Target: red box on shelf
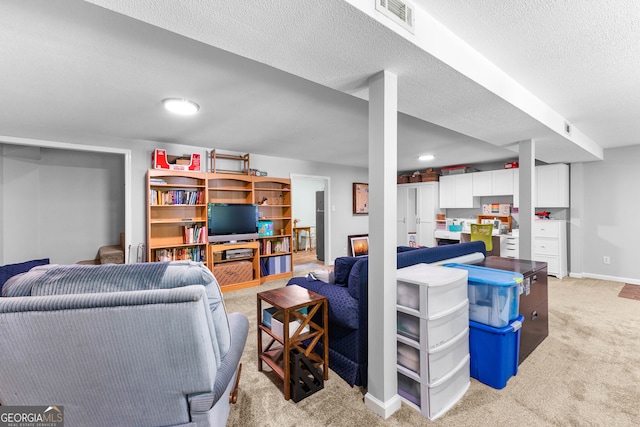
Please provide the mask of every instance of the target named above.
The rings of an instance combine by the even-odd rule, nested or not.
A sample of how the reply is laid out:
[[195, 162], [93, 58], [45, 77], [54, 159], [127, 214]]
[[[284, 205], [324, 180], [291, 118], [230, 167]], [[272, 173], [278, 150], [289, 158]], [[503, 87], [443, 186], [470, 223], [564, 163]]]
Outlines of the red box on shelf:
[[504, 165], [504, 169], [508, 169], [519, 168], [519, 162], [506, 162]]
[[180, 156], [171, 156], [166, 154], [166, 150], [162, 149], [156, 149], [152, 155], [152, 164], [155, 169], [163, 169], [185, 171], [200, 171], [200, 154], [195, 153], [191, 154], [189, 159], [185, 159]]

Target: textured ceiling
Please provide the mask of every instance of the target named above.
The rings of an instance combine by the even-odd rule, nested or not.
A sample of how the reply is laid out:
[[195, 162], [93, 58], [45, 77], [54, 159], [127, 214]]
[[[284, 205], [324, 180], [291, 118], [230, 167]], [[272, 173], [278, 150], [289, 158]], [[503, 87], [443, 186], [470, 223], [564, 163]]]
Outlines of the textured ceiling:
[[[417, 154], [436, 152], [436, 166], [497, 161], [514, 158], [518, 140], [535, 138], [538, 158], [546, 162], [598, 160], [598, 153], [574, 143], [531, 114], [517, 96], [508, 102], [509, 90], [519, 87], [506, 78], [503, 86], [486, 87], [474, 81], [474, 70], [462, 70], [431, 54], [368, 11], [374, 2], [333, 0], [252, 2], [246, 1], [147, 1], [94, 0], [104, 8], [80, 1], [4, 1], [0, 22], [0, 41], [3, 46], [3, 65], [0, 69], [0, 135], [64, 137], [71, 135], [95, 135], [160, 141], [367, 167], [367, 78], [384, 68], [398, 74], [399, 103], [398, 170], [413, 170], [427, 166], [416, 161]], [[638, 33], [638, 6], [628, 1], [631, 18], [609, 11], [610, 18], [599, 24], [597, 11], [584, 12], [578, 20], [565, 19], [562, 29], [558, 24], [559, 15], [581, 9], [572, 2], [474, 2], [421, 0], [416, 3], [530, 92], [521, 92], [581, 130], [589, 144], [602, 147], [637, 144], [640, 122], [631, 117], [638, 109], [638, 83], [629, 76], [632, 65], [638, 70], [638, 58], [630, 56], [631, 36]], [[169, 116], [160, 109], [160, 99], [171, 96], [190, 97], [202, 106], [198, 116], [186, 119]], [[596, 36], [582, 40], [588, 23]], [[609, 25], [622, 25], [612, 34]]]

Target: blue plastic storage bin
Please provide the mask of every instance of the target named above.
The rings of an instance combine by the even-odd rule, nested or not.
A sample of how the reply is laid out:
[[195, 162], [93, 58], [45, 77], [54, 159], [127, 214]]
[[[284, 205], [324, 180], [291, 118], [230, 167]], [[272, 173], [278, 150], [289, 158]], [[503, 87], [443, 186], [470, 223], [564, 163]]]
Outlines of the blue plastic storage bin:
[[466, 270], [468, 275], [469, 316], [470, 320], [498, 328], [506, 326], [519, 315], [519, 306], [520, 284], [523, 279], [523, 275], [519, 273], [464, 264], [450, 263], [443, 266]]
[[520, 315], [507, 326], [500, 328], [495, 328], [481, 323], [470, 321], [469, 336], [470, 364], [470, 376], [495, 389], [501, 389], [505, 387], [509, 379], [517, 374], [518, 367], [520, 340], [520, 331], [524, 317]]

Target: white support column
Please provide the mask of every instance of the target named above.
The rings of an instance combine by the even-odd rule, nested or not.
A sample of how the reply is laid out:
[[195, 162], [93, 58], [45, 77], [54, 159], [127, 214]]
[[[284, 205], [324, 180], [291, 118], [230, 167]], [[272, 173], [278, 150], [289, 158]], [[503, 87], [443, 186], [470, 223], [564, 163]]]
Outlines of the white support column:
[[383, 418], [387, 418], [400, 408], [401, 402], [397, 393], [396, 350], [396, 264], [397, 169], [397, 76], [387, 71], [383, 71], [369, 78], [369, 225], [368, 302], [368, 392], [365, 396], [365, 403], [368, 408]]
[[532, 238], [537, 189], [535, 171], [535, 140], [519, 141], [519, 189], [520, 193], [519, 214], [519, 258], [527, 260], [532, 260], [533, 250], [533, 238]]

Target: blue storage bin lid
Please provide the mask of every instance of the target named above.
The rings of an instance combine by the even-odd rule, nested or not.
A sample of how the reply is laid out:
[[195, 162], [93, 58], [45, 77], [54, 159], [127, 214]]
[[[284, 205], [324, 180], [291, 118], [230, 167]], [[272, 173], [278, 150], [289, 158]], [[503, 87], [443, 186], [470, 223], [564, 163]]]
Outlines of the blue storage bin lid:
[[520, 314], [515, 320], [511, 320], [507, 326], [501, 327], [495, 327], [491, 326], [481, 323], [469, 320], [469, 327], [478, 330], [491, 333], [497, 335], [504, 335], [515, 332], [521, 328], [524, 321], [524, 316]]
[[465, 264], [455, 263], [443, 264], [443, 266], [453, 268], [463, 269], [468, 271], [468, 280], [470, 284], [499, 286], [510, 287], [517, 285], [523, 281], [523, 275], [519, 273]]

